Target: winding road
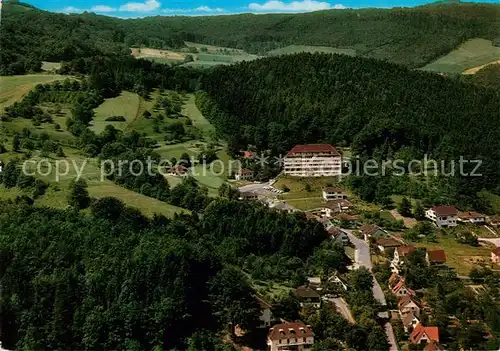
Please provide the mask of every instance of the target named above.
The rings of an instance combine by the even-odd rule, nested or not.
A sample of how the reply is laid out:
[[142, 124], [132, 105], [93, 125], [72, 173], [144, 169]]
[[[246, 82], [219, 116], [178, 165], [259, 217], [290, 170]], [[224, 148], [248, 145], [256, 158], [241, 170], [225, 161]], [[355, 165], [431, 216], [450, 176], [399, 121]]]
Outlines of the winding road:
[[[372, 271], [373, 265], [371, 261], [370, 248], [368, 244], [363, 240], [358, 238], [352, 234], [352, 230], [348, 230], [342, 229], [347, 233], [350, 240], [352, 244], [356, 247], [355, 254], [355, 268], [364, 267]], [[383, 291], [374, 275], [373, 278], [373, 287], [372, 289], [374, 298], [383, 306], [386, 306], [387, 304]], [[384, 326], [386, 333], [390, 346], [390, 351], [398, 351], [397, 343], [392, 326], [388, 321]]]

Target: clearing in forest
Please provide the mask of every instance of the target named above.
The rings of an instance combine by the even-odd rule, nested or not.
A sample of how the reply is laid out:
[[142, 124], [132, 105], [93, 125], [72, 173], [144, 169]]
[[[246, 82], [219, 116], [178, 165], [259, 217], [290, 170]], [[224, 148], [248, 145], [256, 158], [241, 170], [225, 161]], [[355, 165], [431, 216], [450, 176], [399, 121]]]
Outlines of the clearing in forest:
[[477, 38], [469, 40], [464, 43], [457, 49], [427, 65], [422, 68], [423, 70], [442, 73], [459, 74], [470, 69], [474, 69], [480, 66], [489, 64], [500, 59], [500, 47], [494, 46], [491, 41], [484, 39]]

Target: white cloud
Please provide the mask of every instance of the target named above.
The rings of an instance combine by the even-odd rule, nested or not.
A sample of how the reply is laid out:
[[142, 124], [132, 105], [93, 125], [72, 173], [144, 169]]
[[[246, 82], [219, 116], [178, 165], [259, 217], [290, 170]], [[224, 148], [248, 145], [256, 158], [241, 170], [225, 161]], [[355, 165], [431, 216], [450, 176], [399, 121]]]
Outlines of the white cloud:
[[344, 9], [345, 6], [338, 4], [332, 6], [331, 3], [312, 0], [294, 1], [289, 3], [285, 3], [281, 1], [275, 0], [271, 0], [263, 4], [253, 3], [249, 4], [248, 8], [252, 10], [260, 12], [264, 11], [268, 11], [273, 12], [273, 11], [296, 12], [305, 12], [322, 10], [331, 9]]
[[72, 6], [69, 6], [65, 8], [60, 12], [67, 13], [79, 13], [83, 12], [83, 10]]
[[221, 8], [212, 8], [208, 6], [201, 6], [193, 10], [200, 12], [221, 12], [225, 11]]
[[114, 8], [109, 6], [103, 5], [95, 5], [97, 6], [93, 6], [90, 10], [92, 12], [114, 12], [117, 10]]
[[120, 11], [133, 12], [151, 12], [159, 9], [161, 5], [159, 1], [155, 0], [146, 0], [146, 1], [142, 3], [136, 2], [130, 2], [120, 6]]

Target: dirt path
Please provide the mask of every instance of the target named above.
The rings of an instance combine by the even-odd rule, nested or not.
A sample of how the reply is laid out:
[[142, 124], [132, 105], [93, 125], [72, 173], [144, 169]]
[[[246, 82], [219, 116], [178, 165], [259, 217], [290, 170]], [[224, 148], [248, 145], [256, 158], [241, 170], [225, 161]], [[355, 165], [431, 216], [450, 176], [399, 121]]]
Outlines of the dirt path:
[[415, 226], [417, 224], [417, 220], [416, 220], [413, 218], [405, 217], [401, 216], [397, 210], [391, 210], [390, 212], [393, 217], [397, 220], [403, 220], [404, 224], [407, 228], [411, 228]]
[[130, 129], [133, 124], [139, 120], [141, 116], [141, 113], [144, 102], [143, 98], [140, 95], [139, 97], [139, 102], [136, 113], [132, 121], [131, 120], [124, 129], [124, 131], [126, 131]]
[[474, 67], [473, 67], [462, 72], [462, 74], [467, 75], [471, 75], [476, 73], [483, 68], [494, 64], [500, 64], [500, 60], [496, 60], [486, 64]]

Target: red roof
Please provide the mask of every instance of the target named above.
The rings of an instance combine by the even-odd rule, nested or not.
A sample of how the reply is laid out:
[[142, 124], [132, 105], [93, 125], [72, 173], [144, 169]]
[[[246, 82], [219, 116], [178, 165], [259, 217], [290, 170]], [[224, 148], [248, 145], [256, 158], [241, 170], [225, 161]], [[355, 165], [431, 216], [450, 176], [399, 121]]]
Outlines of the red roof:
[[291, 323], [285, 323], [276, 325], [272, 327], [269, 331], [268, 335], [268, 339], [273, 340], [279, 340], [295, 338], [302, 337], [310, 337], [314, 336], [311, 326], [305, 324], [301, 322], [295, 322]]
[[424, 327], [420, 322], [415, 328], [411, 334], [410, 337], [410, 341], [414, 344], [418, 344], [424, 335], [426, 335], [429, 340], [429, 342], [432, 341], [439, 343], [439, 331], [438, 327]]
[[243, 153], [243, 157], [247, 159], [250, 159], [256, 156], [256, 153], [254, 152], [248, 151], [244, 151]]
[[330, 153], [334, 156], [340, 156], [340, 154], [332, 145], [328, 144], [308, 144], [306, 145], [297, 145], [290, 150], [288, 154], [288, 155], [292, 154], [311, 153]]
[[376, 244], [383, 247], [394, 247], [401, 246], [401, 243], [400, 243], [393, 239], [387, 238], [380, 238], [376, 240]]
[[500, 223], [500, 215], [495, 215], [489, 218], [490, 222], [491, 223], [495, 224]]
[[326, 201], [325, 207], [336, 210], [336, 209], [343, 208], [349, 208], [353, 206], [354, 205], [350, 202], [346, 200], [340, 199], [334, 199], [336, 200], [331, 200], [327, 202]]
[[410, 245], [408, 246], [401, 246], [397, 248], [397, 251], [400, 256], [405, 256], [409, 254], [415, 250], [415, 247]]
[[458, 212], [455, 206], [438, 206], [431, 209], [434, 211], [437, 216], [453, 216], [457, 215]]
[[498, 256], [500, 256], [500, 247], [496, 247], [496, 248], [492, 250], [492, 253]]
[[435, 263], [442, 263], [446, 262], [446, 256], [445, 251], [441, 249], [436, 249], [438, 250], [430, 250], [427, 252], [428, 256], [430, 262]]
[[242, 169], [236, 173], [241, 174], [249, 174], [254, 173], [250, 170], [246, 169]]
[[486, 216], [476, 212], [471, 211], [473, 212], [459, 212], [458, 218], [465, 220], [473, 219], [477, 219], [486, 218], [484, 217]]

